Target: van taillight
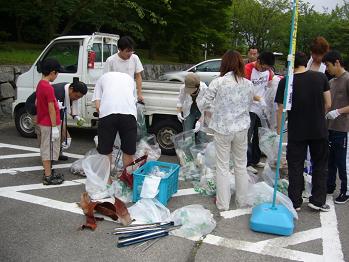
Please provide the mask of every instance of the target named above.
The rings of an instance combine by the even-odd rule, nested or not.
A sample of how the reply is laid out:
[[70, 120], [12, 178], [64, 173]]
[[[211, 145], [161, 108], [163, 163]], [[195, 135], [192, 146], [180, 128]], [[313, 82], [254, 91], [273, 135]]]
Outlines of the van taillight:
[[93, 69], [94, 67], [95, 60], [96, 56], [96, 53], [93, 51], [88, 51], [88, 68]]

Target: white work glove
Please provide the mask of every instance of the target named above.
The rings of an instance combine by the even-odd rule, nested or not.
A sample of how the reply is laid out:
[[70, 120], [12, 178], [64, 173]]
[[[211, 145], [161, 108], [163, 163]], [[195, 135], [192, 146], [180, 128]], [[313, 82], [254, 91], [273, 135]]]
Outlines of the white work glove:
[[63, 102], [60, 102], [58, 99], [57, 101], [59, 109], [60, 110], [65, 108], [65, 106], [63, 106]]
[[186, 120], [185, 119], [182, 115], [182, 113], [180, 112], [178, 112], [177, 115], [178, 120], [182, 123], [182, 121]]
[[69, 137], [67, 139], [63, 141], [62, 145], [62, 149], [66, 150], [70, 147], [72, 139]]
[[77, 122], [77, 126], [80, 127], [82, 127], [86, 122], [87, 121], [83, 118], [78, 116], [75, 116], [74, 118]]
[[334, 120], [335, 119], [340, 115], [339, 111], [336, 109], [331, 111], [330, 111], [326, 114], [325, 118], [326, 116], [326, 119]]
[[194, 132], [196, 133], [200, 130], [201, 126], [201, 125], [200, 121], [197, 121], [195, 125]]
[[259, 101], [260, 105], [264, 108], [268, 106], [267, 105], [264, 98], [262, 96]]
[[52, 133], [51, 137], [51, 141], [53, 142], [60, 138], [60, 134], [59, 130], [57, 126], [55, 126], [51, 128]]

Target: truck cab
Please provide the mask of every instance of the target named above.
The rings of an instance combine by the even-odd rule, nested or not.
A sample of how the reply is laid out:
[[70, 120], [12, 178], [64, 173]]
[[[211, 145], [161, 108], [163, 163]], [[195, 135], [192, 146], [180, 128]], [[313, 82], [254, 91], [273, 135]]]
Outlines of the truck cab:
[[[54, 83], [67, 82], [73, 82], [73, 77], [77, 77], [88, 86], [88, 92], [83, 98], [79, 100], [79, 106], [80, 116], [86, 119], [85, 128], [97, 127], [98, 118], [94, 117], [92, 113], [96, 112], [94, 103], [91, 101], [96, 81], [103, 73], [104, 63], [108, 57], [116, 53], [119, 36], [117, 35], [101, 33], [95, 33], [91, 35], [67, 36], [59, 37], [51, 41], [43, 51], [28, 71], [22, 74], [17, 78], [16, 85], [16, 99], [12, 106], [15, 123], [17, 129], [20, 134], [25, 137], [35, 137], [34, 126], [32, 116], [26, 111], [25, 106], [26, 99], [35, 91], [37, 85], [41, 78], [41, 72], [40, 63], [47, 58], [54, 58], [60, 62], [62, 69]], [[173, 135], [181, 131], [182, 127], [176, 117], [176, 101], [181, 84], [161, 82], [143, 81], [142, 87], [145, 104], [145, 113], [149, 132], [155, 134], [164, 154], [174, 154], [173, 144], [171, 139]], [[76, 126], [76, 123], [68, 115], [68, 126]]]

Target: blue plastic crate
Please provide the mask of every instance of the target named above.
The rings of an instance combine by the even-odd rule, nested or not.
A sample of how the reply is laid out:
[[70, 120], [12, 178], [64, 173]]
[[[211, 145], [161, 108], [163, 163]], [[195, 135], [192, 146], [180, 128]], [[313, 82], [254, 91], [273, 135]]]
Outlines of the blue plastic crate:
[[133, 172], [133, 202], [137, 202], [140, 198], [140, 194], [145, 176], [149, 175], [149, 174], [155, 166], [159, 167], [160, 171], [168, 173], [168, 175], [162, 178], [159, 187], [159, 192], [156, 198], [163, 204], [166, 206], [168, 202], [172, 195], [176, 193], [178, 189], [178, 180], [180, 165], [171, 163], [156, 161], [147, 161], [144, 165]]

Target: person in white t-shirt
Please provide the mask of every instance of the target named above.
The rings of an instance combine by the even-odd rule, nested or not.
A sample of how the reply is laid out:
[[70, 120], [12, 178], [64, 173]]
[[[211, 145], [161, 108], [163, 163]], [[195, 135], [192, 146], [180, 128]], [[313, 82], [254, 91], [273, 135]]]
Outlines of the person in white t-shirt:
[[250, 109], [250, 114], [251, 124], [248, 132], [248, 136], [247, 169], [254, 173], [259, 172], [253, 167], [263, 167], [264, 163], [260, 162], [261, 154], [259, 146], [258, 129], [261, 125], [261, 121], [260, 118], [263, 113], [263, 109], [266, 105], [265, 100], [265, 96], [269, 83], [273, 78], [274, 74], [271, 69], [275, 63], [275, 55], [271, 52], [262, 52], [258, 57], [256, 62], [253, 62], [245, 65], [245, 77], [253, 83], [254, 94], [262, 99], [259, 101], [254, 101]]
[[106, 60], [104, 67], [104, 73], [109, 72], [120, 72], [128, 74], [131, 78], [135, 80], [136, 84], [137, 92], [137, 97], [138, 101], [143, 101], [142, 90], [142, 76], [141, 74], [144, 69], [140, 60], [138, 56], [134, 52], [134, 46], [135, 44], [132, 38], [128, 36], [124, 36], [119, 39], [118, 44], [118, 53], [111, 56]]
[[97, 151], [101, 154], [108, 155], [110, 159], [116, 135], [119, 133], [121, 144], [121, 149], [123, 153], [123, 161], [124, 167], [133, 161], [133, 156], [136, 151], [137, 125], [137, 116], [136, 101], [134, 95], [134, 81], [127, 73], [113, 72], [109, 72], [102, 75], [98, 80], [96, 84], [92, 100], [95, 102], [97, 112], [99, 113], [98, 130], [97, 128], [98, 142]]

